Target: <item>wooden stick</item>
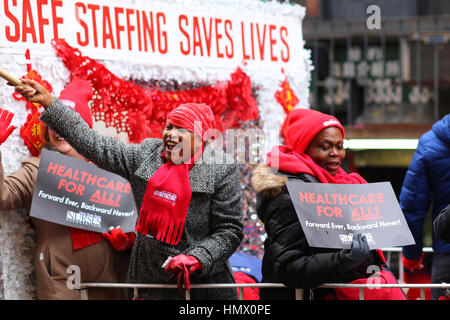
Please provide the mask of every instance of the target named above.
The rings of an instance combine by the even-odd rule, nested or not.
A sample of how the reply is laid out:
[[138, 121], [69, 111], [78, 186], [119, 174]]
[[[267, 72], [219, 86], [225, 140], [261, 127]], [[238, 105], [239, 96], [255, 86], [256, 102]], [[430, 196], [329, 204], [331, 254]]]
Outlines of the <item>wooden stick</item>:
[[11, 83], [15, 86], [23, 86], [32, 89], [36, 92], [36, 90], [30, 86], [23, 83], [21, 80], [5, 70], [0, 68], [0, 77], [4, 78], [6, 80]]

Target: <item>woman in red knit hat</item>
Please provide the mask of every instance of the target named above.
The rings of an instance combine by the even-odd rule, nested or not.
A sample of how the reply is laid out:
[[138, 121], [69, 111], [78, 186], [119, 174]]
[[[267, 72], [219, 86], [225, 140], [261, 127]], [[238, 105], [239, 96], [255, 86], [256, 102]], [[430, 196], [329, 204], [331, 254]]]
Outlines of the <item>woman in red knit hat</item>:
[[[364, 283], [371, 274], [367, 274], [367, 268], [372, 265], [385, 268], [385, 261], [381, 252], [370, 250], [366, 238], [360, 234], [354, 235], [351, 249], [343, 250], [310, 247], [303, 231], [286, 187], [286, 181], [295, 180], [314, 183], [354, 184], [367, 183], [362, 177], [355, 173], [348, 174], [340, 167], [346, 155], [343, 145], [345, 131], [340, 122], [333, 116], [309, 109], [295, 109], [289, 114], [286, 141], [286, 146], [274, 146], [267, 156], [267, 163], [259, 165], [252, 176], [252, 183], [257, 193], [257, 212], [264, 225], [268, 237], [265, 243], [265, 252], [262, 269], [263, 277], [262, 282], [282, 283], [291, 288], [314, 288], [324, 283], [348, 283], [353, 282]], [[315, 299], [358, 299], [358, 289], [317, 289], [312, 292]], [[366, 299], [406, 299], [401, 289], [387, 289], [369, 290], [365, 290]], [[261, 299], [293, 299], [295, 295], [294, 289], [269, 289], [261, 288]], [[396, 282], [391, 273], [387, 272], [383, 275], [387, 282]]]
[[[32, 218], [32, 224], [36, 231], [36, 246], [34, 254], [34, 260], [36, 280], [36, 295], [39, 300], [78, 300], [82, 297], [79, 290], [69, 289], [67, 285], [68, 274], [67, 269], [71, 264], [80, 267], [82, 282], [117, 282], [124, 278], [128, 262], [128, 257], [126, 253], [118, 252], [98, 233], [64, 226], [39, 219]], [[39, 157], [32, 157], [23, 161], [20, 168], [8, 176], [3, 176], [3, 168], [0, 164], [0, 210], [12, 210], [24, 208], [30, 209], [40, 161]], [[74, 80], [61, 92], [60, 97], [65, 103], [78, 113], [87, 124], [92, 128], [93, 122], [88, 103], [93, 93], [89, 83], [81, 80]], [[76, 158], [86, 160], [69, 143], [52, 130], [44, 126], [43, 135], [46, 142], [45, 148]], [[14, 114], [0, 108], [0, 144], [4, 142], [14, 129], [10, 124]], [[121, 299], [120, 289], [90, 289], [89, 299]]]

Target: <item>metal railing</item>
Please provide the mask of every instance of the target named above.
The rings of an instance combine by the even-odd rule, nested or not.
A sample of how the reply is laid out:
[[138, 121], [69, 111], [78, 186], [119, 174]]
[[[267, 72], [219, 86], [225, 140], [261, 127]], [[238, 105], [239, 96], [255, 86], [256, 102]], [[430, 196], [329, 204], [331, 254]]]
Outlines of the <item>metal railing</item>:
[[[436, 284], [404, 284], [404, 277], [402, 255], [402, 248], [394, 247], [389, 248], [383, 248], [382, 251], [389, 253], [386, 260], [389, 266], [392, 252], [398, 253], [399, 280], [399, 284], [379, 284], [369, 283], [365, 284], [331, 283], [326, 283], [314, 288], [359, 288], [359, 299], [364, 301], [364, 289], [399, 288], [420, 289], [420, 299], [425, 301], [425, 289], [429, 288], [442, 289], [446, 289], [450, 290], [450, 284], [446, 283]], [[81, 283], [77, 289], [81, 291], [81, 300], [88, 300], [88, 288], [113, 288], [134, 289], [133, 299], [139, 298], [139, 289], [172, 289], [177, 290], [177, 284], [144, 284], [122, 283]], [[191, 289], [185, 291], [185, 299], [190, 301], [191, 297], [191, 290], [220, 288], [235, 288], [239, 291], [239, 300], [244, 300], [244, 288], [289, 288], [281, 283], [247, 283], [243, 284], [229, 283], [222, 284], [191, 284]], [[297, 288], [295, 291], [296, 300], [304, 300], [304, 289]], [[434, 251], [429, 247], [424, 247], [423, 252], [429, 253]]]
[[[420, 300], [425, 300], [425, 289], [429, 288], [442, 289], [450, 289], [450, 283], [432, 284], [406, 284], [402, 283], [394, 284], [355, 284], [333, 283], [325, 283], [313, 289], [322, 288], [359, 288], [359, 299], [364, 301], [364, 289], [400, 288], [420, 288]], [[82, 283], [79, 290], [81, 290], [81, 300], [88, 300], [88, 294], [87, 290], [90, 288], [125, 288], [134, 289], [134, 299], [139, 298], [138, 289], [172, 289], [177, 290], [177, 284], [147, 284], [113, 283]], [[244, 300], [244, 288], [289, 288], [281, 283], [260, 283], [248, 284], [224, 283], [222, 284], [191, 284], [191, 290], [189, 290], [185, 290], [185, 299], [190, 301], [191, 295], [191, 291], [196, 289], [229, 288], [236, 288], [239, 292], [239, 300]], [[296, 288], [295, 293], [296, 300], [304, 300], [304, 289]]]

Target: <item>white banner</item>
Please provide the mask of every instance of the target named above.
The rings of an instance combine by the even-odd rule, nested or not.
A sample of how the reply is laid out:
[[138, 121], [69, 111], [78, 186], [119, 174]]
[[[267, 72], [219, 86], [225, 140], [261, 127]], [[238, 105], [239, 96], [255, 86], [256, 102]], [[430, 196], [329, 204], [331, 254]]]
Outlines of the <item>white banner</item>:
[[70, 45], [81, 50], [83, 54], [95, 59], [129, 60], [136, 62], [162, 65], [237, 66], [246, 61], [249, 67], [303, 68], [303, 43], [301, 22], [303, 17], [276, 12], [272, 15], [258, 12], [245, 14], [234, 8], [212, 10], [199, 7], [174, 5], [167, 3], [152, 3], [128, 1], [74, 0], [5, 0], [0, 2], [0, 50], [21, 53], [27, 48], [46, 54], [55, 54], [50, 42], [54, 38], [64, 38]]

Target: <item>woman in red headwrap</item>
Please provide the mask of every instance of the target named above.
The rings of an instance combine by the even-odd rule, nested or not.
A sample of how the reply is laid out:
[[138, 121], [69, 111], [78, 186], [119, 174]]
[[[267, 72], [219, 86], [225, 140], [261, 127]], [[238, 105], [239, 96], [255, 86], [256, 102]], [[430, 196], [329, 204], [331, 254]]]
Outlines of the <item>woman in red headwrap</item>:
[[[241, 191], [237, 166], [224, 154], [219, 158], [220, 150], [216, 150], [208, 141], [209, 130], [214, 129], [214, 116], [210, 107], [204, 104], [184, 104], [174, 109], [167, 117], [167, 122], [161, 139], [146, 139], [139, 144], [126, 145], [112, 137], [104, 137], [88, 127], [77, 113], [52, 96], [40, 85], [34, 81], [22, 80], [37, 91], [20, 86], [15, 87], [28, 101], [40, 103], [45, 108], [40, 119], [65, 139], [81, 154], [100, 167], [120, 175], [130, 181], [137, 207], [140, 212], [136, 230], [137, 235], [133, 246], [128, 273], [128, 281], [134, 283], [178, 284], [179, 290], [184, 282], [185, 288], [190, 289], [190, 283], [234, 283], [228, 260], [243, 238], [242, 214], [240, 204]], [[214, 289], [196, 289], [191, 292], [191, 299], [237, 299], [235, 288]], [[184, 293], [175, 289], [140, 289], [137, 298], [152, 299], [184, 299]], [[116, 246], [133, 240], [118, 228], [105, 235]]]
[[[371, 274], [367, 274], [368, 266], [377, 266], [382, 271], [381, 282], [390, 283], [397, 282], [392, 274], [386, 269], [384, 257], [380, 251], [370, 250], [366, 238], [360, 234], [354, 235], [351, 249], [342, 250], [310, 247], [303, 231], [286, 187], [286, 181], [293, 180], [315, 183], [356, 184], [367, 183], [361, 176], [355, 173], [348, 174], [340, 167], [346, 155], [343, 145], [345, 132], [343, 127], [335, 117], [310, 109], [297, 109], [290, 112], [285, 146], [275, 146], [267, 156], [267, 163], [256, 168], [252, 177], [252, 183], [257, 193], [257, 212], [264, 225], [268, 237], [265, 243], [265, 252], [262, 269], [263, 277], [262, 282], [281, 282], [291, 288], [314, 288], [324, 283], [367, 283], [367, 279]], [[359, 299], [358, 289], [314, 289], [313, 294], [314, 299]], [[382, 289], [372, 290], [364, 289], [365, 299], [406, 299], [401, 289]], [[261, 299], [293, 299], [296, 295], [293, 289], [261, 289]]]

